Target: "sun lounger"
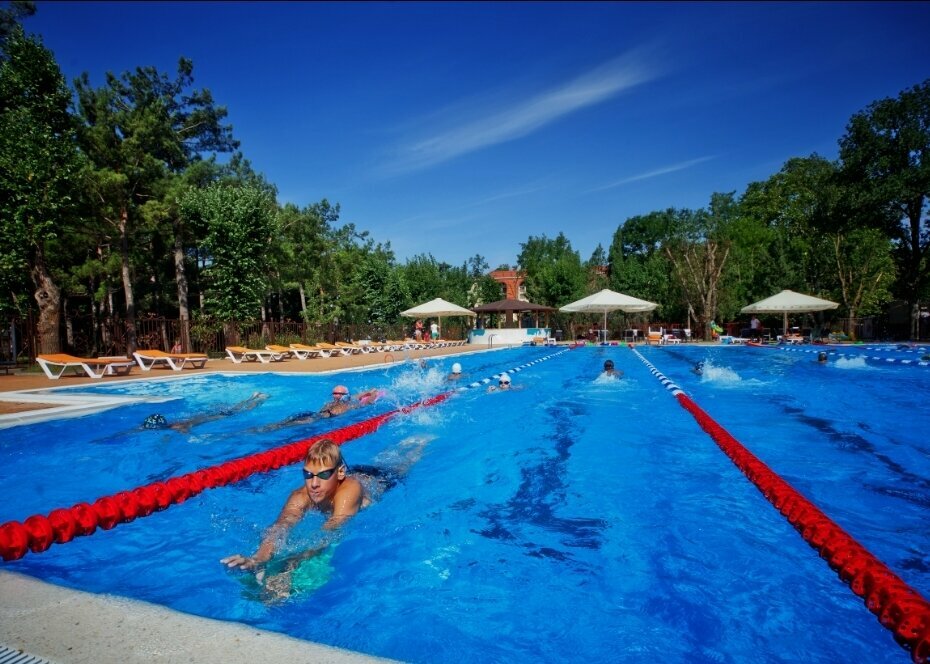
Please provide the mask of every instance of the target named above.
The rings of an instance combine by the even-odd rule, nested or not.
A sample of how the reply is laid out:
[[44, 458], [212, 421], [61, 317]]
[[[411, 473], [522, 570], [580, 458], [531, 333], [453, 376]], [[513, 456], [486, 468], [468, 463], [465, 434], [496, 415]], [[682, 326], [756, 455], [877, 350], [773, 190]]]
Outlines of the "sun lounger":
[[330, 358], [330, 352], [315, 345], [310, 345], [299, 343], [290, 344], [290, 349], [304, 355], [302, 358], [298, 356], [298, 359], [303, 359], [318, 357]]
[[728, 345], [739, 345], [744, 343], [748, 341], [749, 339], [741, 337], [736, 337], [729, 335], [721, 335], [719, 339], [721, 344]]
[[269, 363], [272, 361], [281, 361], [285, 359], [284, 355], [272, 351], [252, 349], [236, 346], [226, 347], [226, 351], [229, 357], [233, 362], [238, 364], [244, 361], [259, 361], [263, 363]]
[[180, 371], [189, 366], [196, 369], [203, 368], [208, 359], [207, 355], [200, 353], [168, 353], [158, 350], [147, 349], [134, 351], [133, 355], [142, 371], [149, 371], [156, 366], [163, 364], [175, 371]]
[[327, 351], [332, 355], [339, 355], [348, 356], [354, 353], [353, 351], [347, 348], [344, 348], [340, 346], [323, 342], [318, 342], [317, 345], [318, 347]]
[[292, 357], [299, 360], [305, 360], [312, 355], [306, 351], [302, 351], [286, 346], [273, 344], [269, 344], [264, 347], [268, 351], [281, 355], [286, 358], [288, 357]]
[[101, 378], [105, 375], [127, 375], [136, 363], [127, 357], [82, 358], [65, 354], [48, 354], [36, 356], [37, 361], [49, 379], [58, 380], [67, 370], [72, 369], [77, 375], [82, 373], [92, 378]]
[[360, 354], [366, 352], [368, 352], [361, 346], [344, 342], [336, 342], [336, 346], [343, 349], [348, 350], [352, 354]]

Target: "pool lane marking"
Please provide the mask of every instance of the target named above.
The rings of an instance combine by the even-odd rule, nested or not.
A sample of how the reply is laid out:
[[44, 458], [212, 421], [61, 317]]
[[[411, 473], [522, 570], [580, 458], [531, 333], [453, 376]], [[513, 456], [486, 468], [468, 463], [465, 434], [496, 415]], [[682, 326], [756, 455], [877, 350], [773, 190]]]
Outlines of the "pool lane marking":
[[[830, 347], [824, 346], [818, 346], [810, 348], [803, 347], [781, 346], [752, 346], [756, 348], [766, 348], [777, 349], [789, 352], [797, 352], [818, 354], [824, 352], [830, 355], [834, 355], [847, 358], [862, 358], [865, 360], [871, 360], [880, 363], [895, 363], [912, 366], [930, 367], [930, 361], [923, 360], [870, 356], [863, 353], [844, 353]], [[869, 350], [880, 350], [877, 348], [865, 348]], [[897, 351], [900, 352], [915, 352], [913, 351]]]
[[536, 359], [513, 368], [505, 370], [488, 377], [473, 382], [466, 385], [457, 387], [455, 391], [461, 392], [469, 389], [478, 388], [487, 385], [501, 376], [505, 373], [518, 373], [524, 369], [545, 361], [552, 359], [575, 348], [575, 345], [549, 355], [542, 357]]
[[[54, 543], [67, 543], [77, 536], [90, 535], [99, 527], [106, 530], [182, 502], [206, 490], [236, 482], [258, 472], [268, 472], [303, 460], [310, 445], [326, 437], [339, 445], [375, 431], [388, 420], [399, 414], [407, 414], [420, 407], [428, 407], [442, 402], [456, 392], [451, 390], [435, 396], [353, 424], [276, 448], [230, 460], [217, 465], [97, 499], [94, 503], [77, 503], [71, 507], [52, 510], [47, 516], [37, 514], [20, 521], [10, 521], [0, 525], [0, 557], [5, 561], [20, 559], [30, 550], [34, 553], [44, 552]], [[529, 362], [509, 370], [515, 372], [555, 357], [575, 347], [571, 346], [558, 352]], [[467, 386], [485, 384], [490, 379]]]
[[237, 482], [252, 474], [274, 470], [303, 460], [310, 445], [326, 437], [339, 445], [373, 432], [394, 416], [440, 403], [454, 393], [450, 391], [407, 406], [401, 407], [362, 421], [275, 448], [230, 460], [216, 465], [143, 486], [99, 498], [91, 504], [84, 502], [65, 508], [54, 509], [47, 515], [36, 514], [20, 521], [9, 521], [0, 525], [0, 556], [5, 561], [20, 559], [30, 550], [34, 553], [44, 552], [54, 543], [67, 543], [77, 536], [90, 535], [99, 527], [105, 530], [181, 503], [205, 490]]
[[663, 384], [731, 460], [801, 535], [803, 539], [823, 557], [855, 594], [865, 600], [867, 608], [876, 615], [883, 626], [893, 632], [896, 641], [911, 652], [912, 660], [917, 664], [923, 664], [930, 660], [930, 604], [916, 591], [780, 476], [754, 455], [702, 409], [683, 391], [633, 348], [633, 352]]

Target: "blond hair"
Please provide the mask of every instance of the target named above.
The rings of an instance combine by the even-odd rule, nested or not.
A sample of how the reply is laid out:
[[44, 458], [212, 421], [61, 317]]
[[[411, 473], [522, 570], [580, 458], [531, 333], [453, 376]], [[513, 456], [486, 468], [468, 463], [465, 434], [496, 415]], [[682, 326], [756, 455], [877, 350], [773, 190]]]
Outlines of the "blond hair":
[[307, 452], [304, 463], [313, 463], [332, 464], [337, 468], [344, 465], [344, 463], [339, 446], [334, 443], [331, 439], [324, 438], [311, 445]]

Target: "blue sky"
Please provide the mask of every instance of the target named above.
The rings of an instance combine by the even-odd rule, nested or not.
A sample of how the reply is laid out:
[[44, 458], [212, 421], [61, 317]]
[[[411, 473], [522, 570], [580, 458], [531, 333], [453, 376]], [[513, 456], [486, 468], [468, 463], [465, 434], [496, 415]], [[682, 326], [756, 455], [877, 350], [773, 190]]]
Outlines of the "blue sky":
[[86, 70], [95, 86], [103, 84], [104, 74], [150, 65], [172, 74], [181, 55], [194, 60], [195, 86], [208, 88], [225, 107], [245, 155], [279, 189], [279, 201], [304, 205], [326, 198], [341, 205], [342, 219], [391, 244], [401, 262], [422, 252], [456, 265], [479, 253], [492, 265], [514, 262], [528, 236], [564, 234], [585, 261], [600, 242], [606, 249], [617, 227], [629, 217], [671, 207], [704, 207], [714, 192], [744, 191], [747, 183], [768, 178], [789, 158], [817, 153], [835, 159], [848, 118], [877, 99], [889, 97], [930, 77], [930, 3], [562, 3], [38, 2], [38, 13], [24, 24], [52, 50], [69, 81]]

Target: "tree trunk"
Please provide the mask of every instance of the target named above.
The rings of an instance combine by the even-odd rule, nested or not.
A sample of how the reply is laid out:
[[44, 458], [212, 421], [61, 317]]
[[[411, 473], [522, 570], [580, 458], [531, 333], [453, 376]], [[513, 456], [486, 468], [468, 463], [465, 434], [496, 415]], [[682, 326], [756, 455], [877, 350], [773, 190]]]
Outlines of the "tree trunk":
[[31, 274], [35, 287], [34, 297], [39, 309], [39, 315], [37, 323], [37, 330], [39, 338], [39, 352], [43, 354], [53, 354], [61, 352], [59, 332], [60, 324], [60, 290], [55, 284], [47, 268], [42, 250], [38, 249], [35, 256]]
[[306, 295], [303, 282], [299, 283], [299, 291], [301, 306], [301, 312], [302, 318], [305, 322], [307, 321], [306, 310]]
[[189, 324], [190, 316], [188, 297], [188, 283], [185, 270], [185, 260], [183, 244], [183, 229], [181, 219], [176, 217], [172, 222], [174, 237], [174, 260], [178, 295], [179, 323], [180, 327], [179, 334], [183, 352], [191, 352], [190, 328]]
[[924, 248], [921, 244], [921, 234], [924, 204], [924, 196], [918, 196], [908, 202], [906, 210], [909, 221], [909, 238], [910, 248], [907, 275], [909, 299], [913, 298], [911, 302], [911, 323], [910, 340], [919, 340], [919, 297]]
[[63, 312], [65, 330], [66, 338], [65, 337], [66, 344], [66, 348], [75, 348], [74, 337], [74, 330], [72, 318], [68, 313], [68, 298], [64, 296], [62, 303], [61, 311]]
[[[95, 292], [93, 281], [91, 277], [88, 286], [88, 291], [91, 295], [90, 311], [93, 337], [92, 342], [92, 346], [95, 352], [98, 352], [99, 344], [99, 337], [100, 327], [98, 311], [98, 306], [95, 302], [93, 296]], [[100, 306], [102, 307], [102, 302]]]
[[129, 257], [128, 218], [128, 208], [121, 208], [119, 224], [121, 261], [121, 271], [125, 300], [126, 319], [125, 324], [127, 355], [130, 355], [137, 350], [134, 295], [131, 279], [131, 267]]

